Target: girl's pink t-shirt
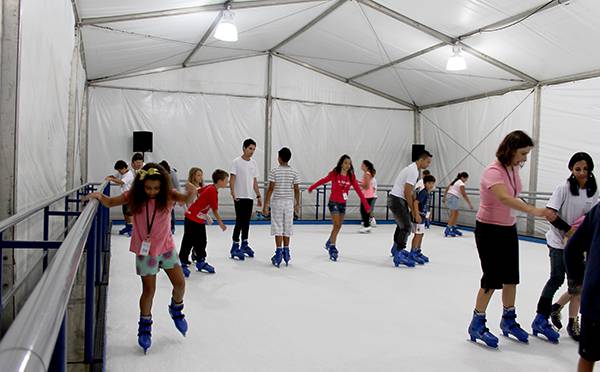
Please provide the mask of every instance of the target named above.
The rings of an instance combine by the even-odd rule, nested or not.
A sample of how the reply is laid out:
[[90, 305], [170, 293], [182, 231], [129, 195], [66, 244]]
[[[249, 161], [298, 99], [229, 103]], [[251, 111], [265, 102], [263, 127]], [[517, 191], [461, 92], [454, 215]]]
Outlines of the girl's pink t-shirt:
[[365, 198], [374, 198], [375, 196], [375, 192], [373, 184], [373, 178], [372, 176], [369, 172], [365, 172], [362, 179], [361, 184], [364, 187], [366, 183], [368, 187], [365, 189], [363, 189], [363, 193]]
[[480, 180], [480, 201], [476, 219], [482, 223], [499, 225], [504, 226], [513, 226], [516, 222], [516, 218], [511, 208], [502, 204], [496, 196], [492, 193], [491, 187], [499, 184], [504, 184], [508, 191], [509, 195], [516, 197], [522, 190], [522, 186], [518, 170], [514, 166], [511, 170], [504, 166], [497, 160], [496, 160], [485, 169]]
[[[175, 246], [172, 236], [170, 223], [171, 219], [171, 213], [174, 203], [169, 200], [168, 207], [164, 210], [156, 210], [153, 223], [152, 221], [155, 208], [155, 199], [148, 199], [139, 213], [133, 215], [133, 229], [130, 244], [130, 251], [138, 256], [141, 250], [142, 243], [148, 235], [148, 224], [152, 225], [150, 232], [150, 250], [148, 255], [155, 257], [174, 250]], [[129, 198], [129, 192], [124, 193], [126, 200]]]

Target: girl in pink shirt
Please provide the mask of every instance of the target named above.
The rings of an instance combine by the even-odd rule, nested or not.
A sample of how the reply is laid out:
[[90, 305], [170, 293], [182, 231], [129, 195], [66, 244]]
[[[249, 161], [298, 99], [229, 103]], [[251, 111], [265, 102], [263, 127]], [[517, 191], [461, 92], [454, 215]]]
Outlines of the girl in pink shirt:
[[136, 255], [136, 264], [137, 274], [141, 276], [143, 290], [140, 299], [140, 316], [138, 332], [138, 344], [143, 348], [145, 353], [151, 345], [151, 330], [152, 320], [151, 313], [153, 298], [156, 287], [156, 275], [161, 267], [166, 272], [173, 286], [173, 293], [169, 311], [177, 329], [185, 336], [188, 327], [183, 312], [183, 298], [185, 290], [185, 280], [179, 262], [172, 236], [170, 223], [171, 217], [171, 211], [175, 202], [186, 202], [194, 195], [195, 189], [189, 186], [185, 195], [172, 188], [170, 177], [163, 167], [154, 163], [147, 163], [136, 175], [131, 190], [113, 198], [97, 192], [93, 193], [88, 197], [99, 200], [104, 206], [109, 207], [128, 204], [132, 214], [134, 222], [130, 245], [130, 251]]
[[329, 238], [325, 244], [325, 249], [328, 250], [331, 260], [337, 261], [338, 255], [338, 251], [336, 247], [337, 236], [343, 224], [348, 196], [351, 187], [353, 187], [366, 211], [370, 212], [371, 208], [367, 202], [361, 190], [355, 175], [350, 156], [343, 154], [340, 158], [335, 168], [325, 177], [321, 179], [309, 187], [308, 192], [310, 193], [316, 188], [329, 182], [332, 183], [330, 196], [328, 206], [332, 217], [333, 225], [331, 233]]
[[358, 231], [361, 233], [369, 233], [371, 229], [371, 224], [370, 220], [372, 215], [375, 204], [376, 198], [375, 190], [373, 182], [376, 171], [372, 162], [368, 160], [363, 160], [361, 165], [361, 169], [363, 172], [363, 177], [361, 181], [361, 188], [364, 194], [365, 198], [371, 209], [370, 213], [361, 205], [360, 209], [363, 227]]
[[521, 191], [521, 182], [518, 170], [526, 160], [529, 153], [534, 145], [533, 140], [524, 132], [518, 130], [510, 133], [503, 139], [496, 153], [497, 159], [485, 169], [480, 181], [480, 205], [476, 219], [475, 239], [483, 273], [472, 319], [468, 332], [472, 341], [481, 340], [491, 347], [497, 347], [498, 340], [485, 325], [486, 321], [485, 312], [495, 289], [502, 289], [502, 300], [504, 309], [500, 328], [505, 336], [512, 335], [522, 342], [528, 342], [528, 333], [522, 329], [516, 321], [515, 301], [516, 295], [516, 287], [519, 282], [519, 252], [516, 219], [513, 209], [540, 217], [552, 218], [553, 213], [545, 208], [537, 208], [524, 202], [517, 196]]

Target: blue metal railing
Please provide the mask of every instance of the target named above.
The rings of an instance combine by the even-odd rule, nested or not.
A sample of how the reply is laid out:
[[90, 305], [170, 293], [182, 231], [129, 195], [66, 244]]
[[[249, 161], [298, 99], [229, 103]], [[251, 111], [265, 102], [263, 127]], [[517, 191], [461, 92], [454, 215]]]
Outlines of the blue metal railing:
[[[44, 272], [35, 288], [0, 342], [0, 365], [3, 371], [65, 371], [67, 339], [66, 330], [66, 310], [83, 253], [86, 247], [85, 307], [84, 362], [89, 364], [93, 363], [94, 342], [104, 333], [93, 332], [97, 317], [95, 310], [98, 300], [98, 287], [102, 285], [102, 277], [107, 275], [107, 268], [102, 261], [102, 255], [109, 252], [109, 210], [92, 199], [81, 212], [82, 196], [96, 189], [92, 184], [86, 184], [42, 203], [0, 222], [0, 248], [27, 249], [44, 249], [42, 268]], [[44, 214], [43, 241], [2, 240], [2, 233], [9, 228], [43, 210]], [[65, 229], [61, 234], [65, 237], [63, 242], [49, 240], [49, 221], [51, 216], [63, 216]], [[5, 301], [13, 297], [21, 284], [17, 284], [8, 294], [4, 294], [0, 314], [5, 310]], [[51, 205], [64, 198], [64, 211], [50, 210]], [[48, 249], [57, 249], [52, 261], [48, 263]], [[109, 191], [108, 183], [104, 182], [99, 189], [108, 195]], [[69, 217], [78, 217], [73, 225], [69, 227]], [[76, 204], [76, 210], [69, 210], [72, 203]]]

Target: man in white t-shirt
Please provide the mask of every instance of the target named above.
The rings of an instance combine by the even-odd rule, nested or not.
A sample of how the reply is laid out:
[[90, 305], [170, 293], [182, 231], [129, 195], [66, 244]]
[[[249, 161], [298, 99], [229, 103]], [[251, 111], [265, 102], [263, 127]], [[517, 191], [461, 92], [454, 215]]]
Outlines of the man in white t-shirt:
[[[432, 156], [428, 151], [423, 151], [419, 156], [416, 161], [403, 169], [396, 179], [388, 198], [388, 206], [393, 215], [397, 225], [394, 234], [394, 242], [392, 249], [393, 260], [396, 267], [402, 264], [412, 267], [415, 266], [415, 257], [411, 257], [411, 254], [405, 250], [407, 242], [411, 229], [411, 223], [409, 206], [414, 206], [414, 190], [421, 170], [430, 167]], [[412, 210], [413, 217], [417, 224], [421, 224], [421, 217], [418, 210]]]
[[[236, 223], [234, 228], [232, 237], [233, 241], [230, 253], [232, 258], [236, 257], [240, 260], [244, 260], [245, 256], [254, 257], [254, 252], [248, 244], [249, 227], [253, 209], [253, 201], [256, 196], [258, 208], [262, 206], [260, 191], [258, 185], [257, 178], [259, 175], [258, 166], [256, 162], [252, 157], [256, 149], [256, 142], [252, 139], [246, 139], [243, 143], [243, 154], [239, 157], [233, 160], [230, 175], [230, 188], [232, 197], [234, 201], [236, 216]], [[240, 246], [240, 232], [242, 241]]]

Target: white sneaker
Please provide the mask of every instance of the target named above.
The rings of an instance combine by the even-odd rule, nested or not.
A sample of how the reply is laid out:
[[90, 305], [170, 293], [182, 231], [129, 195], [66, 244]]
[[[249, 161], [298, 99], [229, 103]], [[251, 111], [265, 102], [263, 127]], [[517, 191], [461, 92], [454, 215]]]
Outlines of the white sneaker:
[[371, 229], [371, 227], [361, 227], [363, 228], [359, 229], [359, 233], [370, 233]]
[[372, 227], [376, 227], [376, 221], [374, 217], [371, 217], [370, 220], [370, 224]]

